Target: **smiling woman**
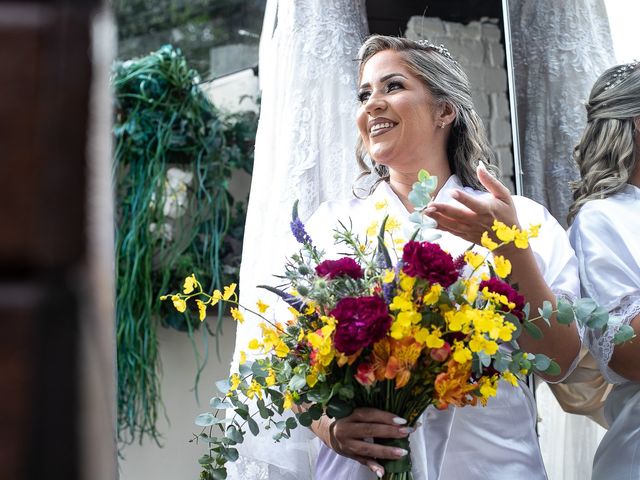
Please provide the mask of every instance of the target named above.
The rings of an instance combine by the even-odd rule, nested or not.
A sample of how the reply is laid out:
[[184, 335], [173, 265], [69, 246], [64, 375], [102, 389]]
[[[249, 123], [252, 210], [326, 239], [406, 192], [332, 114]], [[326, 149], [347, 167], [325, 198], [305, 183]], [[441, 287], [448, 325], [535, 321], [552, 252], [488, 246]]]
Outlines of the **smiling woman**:
[[[455, 257], [474, 244], [480, 245], [482, 232], [489, 230], [494, 218], [513, 226], [541, 224], [540, 237], [527, 250], [504, 250], [512, 265], [511, 281], [516, 282], [534, 309], [545, 301], [555, 304], [556, 296], [578, 296], [577, 262], [562, 228], [544, 208], [525, 198], [511, 196], [507, 188], [488, 172], [483, 162], [492, 163], [493, 156], [481, 123], [473, 107], [467, 76], [444, 48], [400, 38], [371, 36], [360, 49], [359, 107], [357, 117], [360, 140], [359, 160], [365, 175], [373, 177], [374, 186], [369, 197], [345, 202], [334, 201], [323, 204], [307, 223], [309, 233], [319, 247], [334, 255], [329, 226], [352, 221], [355, 232], [365, 230], [364, 222], [374, 204], [387, 205], [390, 215], [404, 223], [414, 208], [407, 195], [422, 168], [438, 176], [434, 200], [424, 212], [438, 222], [439, 244]], [[480, 470], [488, 479], [546, 478], [535, 431], [536, 414], [529, 389], [504, 385], [486, 406], [430, 410], [421, 418], [424, 426], [413, 432], [401, 429], [402, 434], [411, 434], [413, 471], [418, 478], [475, 478]], [[315, 479], [370, 479], [369, 469], [381, 477], [384, 469], [375, 458], [400, 458], [408, 453], [393, 447], [376, 446], [375, 455], [361, 432], [377, 432], [376, 437], [398, 438], [397, 419], [385, 412], [356, 409], [351, 416], [336, 420], [323, 417], [312, 428], [323, 441], [315, 471]], [[560, 381], [570, 372], [579, 349], [579, 340], [575, 326], [565, 327], [552, 320], [550, 327], [544, 327], [544, 339], [539, 341], [525, 335], [518, 342], [528, 350], [546, 354], [556, 359], [562, 368], [562, 374], [546, 380]], [[476, 450], [482, 444], [482, 455], [474, 455], [471, 462], [468, 452]]]

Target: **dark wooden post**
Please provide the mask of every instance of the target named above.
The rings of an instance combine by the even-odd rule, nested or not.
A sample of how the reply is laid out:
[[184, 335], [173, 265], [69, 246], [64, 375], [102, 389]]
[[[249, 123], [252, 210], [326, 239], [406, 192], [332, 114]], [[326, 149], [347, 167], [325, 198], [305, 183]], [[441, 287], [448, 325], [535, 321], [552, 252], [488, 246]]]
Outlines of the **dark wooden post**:
[[[112, 320], [86, 314], [96, 311], [91, 268], [87, 197], [90, 193], [88, 138], [92, 79], [91, 38], [92, 19], [99, 2], [0, 2], [0, 326], [0, 369], [3, 378], [0, 385], [0, 479], [59, 479], [72, 480], [86, 476], [85, 441], [92, 442], [84, 432], [85, 355], [80, 343], [87, 324]], [[112, 375], [112, 353], [106, 351], [107, 375]], [[102, 432], [113, 445], [113, 429]], [[112, 222], [108, 215], [95, 221]], [[106, 385], [114, 382], [106, 377]]]

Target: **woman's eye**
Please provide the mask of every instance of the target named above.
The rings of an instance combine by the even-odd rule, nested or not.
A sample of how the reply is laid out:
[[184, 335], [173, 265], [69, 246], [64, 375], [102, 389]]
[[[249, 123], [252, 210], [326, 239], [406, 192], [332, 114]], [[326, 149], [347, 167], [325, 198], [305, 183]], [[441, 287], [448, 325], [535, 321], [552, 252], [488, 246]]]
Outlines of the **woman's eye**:
[[403, 87], [402, 83], [397, 81], [392, 81], [387, 84], [387, 90], [388, 92], [399, 89], [402, 89]]
[[367, 101], [370, 96], [370, 92], [366, 91], [361, 91], [363, 92], [359, 92], [357, 97], [360, 103]]

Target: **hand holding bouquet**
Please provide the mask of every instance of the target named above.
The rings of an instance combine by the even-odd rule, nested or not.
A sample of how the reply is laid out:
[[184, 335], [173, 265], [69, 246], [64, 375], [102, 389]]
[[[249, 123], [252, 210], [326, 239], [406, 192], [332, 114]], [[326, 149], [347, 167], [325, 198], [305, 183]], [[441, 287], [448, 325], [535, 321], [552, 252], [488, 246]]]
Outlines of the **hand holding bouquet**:
[[[323, 415], [338, 418], [349, 416], [356, 407], [371, 407], [388, 411], [407, 420], [407, 427], [412, 427], [430, 404], [440, 409], [485, 403], [496, 394], [501, 379], [518, 387], [518, 380], [535, 371], [557, 376], [560, 367], [548, 356], [521, 351], [517, 341], [523, 330], [538, 338], [542, 335], [536, 321], [548, 321], [554, 312], [559, 323], [571, 324], [577, 312], [581, 318], [592, 314], [559, 299], [556, 312], [548, 301], [532, 319], [528, 303], [507, 280], [511, 269], [510, 261], [495, 253], [500, 247], [512, 243], [519, 248], [527, 248], [529, 238], [538, 235], [536, 225], [524, 231], [495, 221], [491, 232], [484, 232], [480, 252], [471, 248], [455, 259], [437, 244], [417, 240], [421, 227], [408, 242], [397, 242], [387, 227], [388, 218], [382, 219], [375, 243], [361, 238], [343, 223], [335, 232], [335, 240], [349, 252], [339, 259], [326, 259], [307, 233], [294, 208], [291, 230], [303, 248], [289, 258], [284, 271], [288, 289], [265, 287], [288, 303], [290, 313], [272, 318], [268, 306], [259, 300], [254, 310], [238, 305], [234, 285], [208, 295], [194, 276], [187, 277], [182, 293], [167, 296], [178, 310], [185, 311], [188, 303], [194, 302], [202, 320], [208, 308], [222, 302], [235, 304], [230, 315], [242, 322], [246, 312], [261, 317], [262, 337], [251, 340], [247, 348], [255, 353], [253, 362], [242, 352], [238, 371], [217, 385], [223, 395], [210, 400], [214, 411], [233, 409], [233, 418], [218, 417], [213, 413], [203, 413], [195, 420], [204, 430], [195, 438], [208, 445], [208, 453], [200, 458], [203, 479], [226, 478], [225, 462], [237, 460], [238, 452], [234, 445], [241, 443], [248, 430], [256, 436], [261, 426], [274, 431], [274, 441], [289, 437], [291, 430], [299, 425], [308, 427]], [[421, 209], [427, 205], [436, 181], [422, 171], [411, 195], [418, 214], [411, 218], [423, 228]], [[409, 455], [383, 463], [387, 479], [412, 479]], [[408, 438], [375, 441], [409, 450]], [[250, 411], [249, 402], [254, 402], [258, 409]], [[288, 409], [296, 412], [280, 418]], [[220, 428], [220, 435], [214, 435], [214, 428]]]

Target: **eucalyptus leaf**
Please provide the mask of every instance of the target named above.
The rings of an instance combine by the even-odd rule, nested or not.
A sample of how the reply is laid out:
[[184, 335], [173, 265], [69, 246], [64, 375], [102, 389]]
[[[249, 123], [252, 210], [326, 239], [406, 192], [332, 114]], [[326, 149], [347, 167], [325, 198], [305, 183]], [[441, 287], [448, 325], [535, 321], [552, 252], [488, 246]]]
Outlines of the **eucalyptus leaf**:
[[210, 455], [206, 454], [205, 454], [198, 459], [198, 463], [201, 465], [208, 465], [213, 463], [215, 461], [214, 460]]
[[578, 321], [585, 323], [589, 318], [590, 314], [598, 307], [595, 301], [589, 298], [583, 298], [576, 301], [575, 315]]
[[247, 422], [250, 432], [256, 437], [259, 433], [259, 427], [257, 423], [253, 418], [249, 417], [247, 420]]
[[630, 340], [635, 337], [635, 333], [633, 328], [629, 325], [622, 325], [614, 335], [613, 340], [614, 344], [618, 345], [625, 342]]
[[226, 480], [227, 476], [227, 472], [226, 468], [215, 468], [217, 469], [212, 469], [210, 472], [214, 480]]
[[311, 426], [313, 419], [309, 413], [310, 412], [303, 412], [298, 415], [298, 421], [302, 426], [307, 427]]
[[209, 413], [202, 413], [197, 416], [195, 420], [195, 424], [199, 426], [204, 427], [210, 426], [215, 424], [217, 419], [216, 418], [213, 414]]
[[306, 386], [306, 377], [302, 375], [294, 375], [290, 380], [288, 384], [288, 389], [292, 391], [298, 391], [302, 389]]
[[223, 379], [216, 382], [215, 384], [217, 389], [223, 394], [227, 394], [230, 389], [230, 382], [228, 378], [227, 379]]
[[543, 371], [543, 372], [547, 370], [551, 364], [551, 359], [547, 356], [543, 354], [536, 354], [534, 361], [534, 365], [539, 371]]
[[607, 324], [609, 319], [609, 315], [607, 310], [602, 307], [598, 306], [591, 312], [586, 321], [586, 325], [590, 328], [597, 330], [604, 328]]
[[557, 308], [556, 319], [558, 323], [565, 325], [571, 324], [575, 319], [574, 311], [570, 303], [569, 303], [563, 299], [559, 299], [557, 303]]
[[531, 337], [537, 340], [541, 339], [543, 338], [543, 334], [539, 327], [532, 322], [526, 320], [523, 324], [524, 328]]
[[212, 408], [222, 410], [232, 408], [232, 405], [224, 399], [217, 397], [213, 397], [210, 401], [210, 405]]
[[225, 436], [231, 440], [237, 443], [242, 443], [244, 439], [244, 438], [242, 434], [234, 425], [230, 425], [226, 430], [225, 432]]
[[544, 373], [549, 375], [554, 376], [560, 375], [561, 371], [559, 364], [553, 360], [552, 359], [549, 366], [544, 372]]

